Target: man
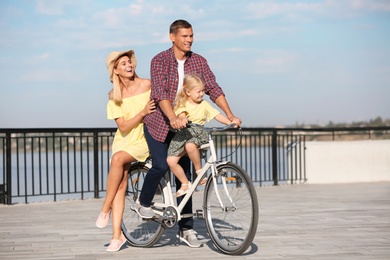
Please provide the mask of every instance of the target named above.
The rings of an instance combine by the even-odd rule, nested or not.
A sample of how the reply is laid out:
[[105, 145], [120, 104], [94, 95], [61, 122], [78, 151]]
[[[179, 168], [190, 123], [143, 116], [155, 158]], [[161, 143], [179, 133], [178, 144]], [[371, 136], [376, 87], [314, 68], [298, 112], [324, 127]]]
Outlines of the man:
[[[169, 168], [166, 161], [169, 144], [174, 133], [169, 131], [170, 126], [175, 129], [185, 128], [188, 120], [178, 118], [173, 111], [173, 105], [178, 89], [182, 87], [183, 79], [185, 74], [196, 74], [204, 79], [205, 85], [205, 93], [209, 95], [211, 100], [216, 103], [219, 107], [233, 123], [240, 125], [242, 121], [232, 113], [222, 90], [217, 83], [214, 74], [210, 69], [206, 59], [190, 50], [193, 42], [193, 33], [191, 24], [184, 20], [177, 20], [170, 25], [170, 38], [173, 44], [171, 48], [156, 55], [151, 62], [151, 80], [152, 86], [151, 95], [151, 99], [155, 100], [158, 105], [156, 112], [145, 117], [144, 122], [144, 126], [145, 135], [152, 157], [152, 167], [146, 175], [141, 193], [139, 203], [136, 208], [137, 212], [144, 218], [153, 218], [154, 214], [150, 207], [160, 179], [165, 175]], [[196, 238], [196, 233], [193, 229], [193, 217], [188, 218], [184, 218], [179, 221], [179, 232], [178, 236], [180, 240], [186, 243], [191, 247], [199, 247], [203, 245]], [[190, 169], [190, 161], [187, 156], [183, 156], [179, 162], [186, 173], [188, 180], [192, 181]], [[183, 214], [192, 214], [192, 200], [190, 199], [182, 211]], [[176, 178], [176, 187], [180, 187], [180, 183]], [[178, 205], [183, 197], [179, 197], [177, 201]]]

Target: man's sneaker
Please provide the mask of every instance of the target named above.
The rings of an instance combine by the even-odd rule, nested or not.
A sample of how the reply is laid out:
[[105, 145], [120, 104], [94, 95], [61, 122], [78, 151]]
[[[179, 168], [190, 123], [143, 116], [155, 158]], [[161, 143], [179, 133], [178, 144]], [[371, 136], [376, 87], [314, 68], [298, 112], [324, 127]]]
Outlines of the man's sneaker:
[[134, 205], [134, 209], [138, 214], [141, 218], [147, 219], [151, 219], [155, 217], [155, 214], [151, 207], [145, 207], [140, 204], [138, 200]]
[[178, 232], [177, 236], [180, 240], [180, 241], [184, 242], [189, 246], [193, 248], [198, 248], [203, 246], [203, 244], [198, 240], [196, 234], [198, 233], [192, 229], [191, 230], [179, 231], [179, 234]]

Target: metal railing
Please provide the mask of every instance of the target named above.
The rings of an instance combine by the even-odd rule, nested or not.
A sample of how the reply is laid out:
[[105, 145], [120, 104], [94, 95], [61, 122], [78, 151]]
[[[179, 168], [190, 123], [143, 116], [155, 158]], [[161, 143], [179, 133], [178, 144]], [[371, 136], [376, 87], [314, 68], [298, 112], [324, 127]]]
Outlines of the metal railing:
[[[52, 201], [80, 198], [98, 198], [104, 195], [111, 153], [111, 145], [116, 129], [112, 128], [65, 128], [61, 129], [0, 129], [0, 204], [24, 203], [47, 200]], [[219, 155], [242, 166], [248, 172], [256, 186], [302, 183], [306, 181], [305, 154], [305, 141], [310, 140], [332, 140], [349, 139], [357, 135], [359, 139], [366, 139], [389, 138], [390, 127], [360, 127], [356, 128], [243, 128], [240, 136], [235, 132], [221, 132], [213, 134]]]

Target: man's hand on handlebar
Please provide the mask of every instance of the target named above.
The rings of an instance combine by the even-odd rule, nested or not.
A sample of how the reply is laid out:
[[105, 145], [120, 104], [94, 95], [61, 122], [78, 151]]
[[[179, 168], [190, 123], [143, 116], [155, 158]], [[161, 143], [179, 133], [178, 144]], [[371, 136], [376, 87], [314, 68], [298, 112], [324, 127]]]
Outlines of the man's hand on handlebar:
[[236, 126], [234, 127], [239, 127], [241, 125], [242, 121], [240, 118], [233, 116], [235, 117], [229, 118]]
[[170, 119], [170, 124], [173, 129], [181, 129], [186, 127], [188, 122], [188, 119], [185, 117], [177, 117], [177, 116], [175, 117]]

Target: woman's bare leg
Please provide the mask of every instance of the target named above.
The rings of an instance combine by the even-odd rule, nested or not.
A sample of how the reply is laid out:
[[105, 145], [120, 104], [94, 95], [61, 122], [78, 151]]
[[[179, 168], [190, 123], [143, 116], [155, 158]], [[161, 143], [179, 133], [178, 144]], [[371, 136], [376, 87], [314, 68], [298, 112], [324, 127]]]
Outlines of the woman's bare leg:
[[120, 183], [114, 198], [111, 209], [112, 209], [112, 229], [113, 227], [112, 239], [121, 239], [121, 226], [123, 215], [125, 203], [125, 198], [128, 179], [128, 170], [130, 167], [130, 163], [125, 166], [126, 170], [123, 173], [121, 182]]
[[117, 192], [120, 185], [123, 180], [124, 173], [125, 169], [125, 165], [135, 161], [135, 159], [127, 153], [123, 151], [119, 151], [112, 156], [111, 160], [111, 164], [107, 180], [106, 195], [101, 211], [101, 212], [106, 213], [110, 211], [112, 204]]

